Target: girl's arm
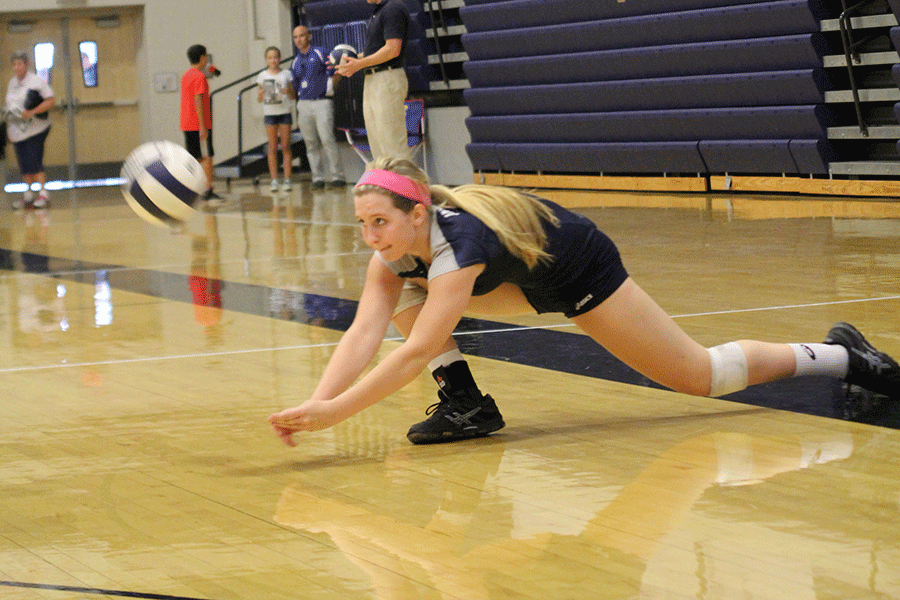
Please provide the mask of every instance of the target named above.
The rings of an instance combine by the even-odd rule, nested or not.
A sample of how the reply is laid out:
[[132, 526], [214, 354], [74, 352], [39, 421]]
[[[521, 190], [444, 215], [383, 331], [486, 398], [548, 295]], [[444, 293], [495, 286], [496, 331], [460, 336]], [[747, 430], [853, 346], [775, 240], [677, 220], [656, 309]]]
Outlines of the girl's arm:
[[317, 387], [311, 396], [312, 400], [330, 400], [349, 388], [369, 363], [380, 347], [396, 306], [405, 280], [392, 273], [377, 256], [373, 255], [368, 266], [364, 287], [353, 322], [341, 339], [327, 366]]
[[[313, 398], [298, 407], [270, 416], [269, 420], [280, 437], [289, 445], [295, 445], [290, 435], [298, 431], [314, 431], [332, 426], [399, 390], [419, 375], [448, 339], [459, 321], [469, 301], [476, 277], [482, 272], [484, 265], [475, 265], [440, 276], [429, 282], [428, 297], [406, 341], [392, 352], [356, 384], [334, 395], [328, 393], [338, 389], [338, 385], [323, 385], [326, 379], [319, 385]], [[335, 383], [346, 383], [349, 378], [332, 372], [334, 356], [325, 373], [331, 373]], [[353, 370], [354, 377], [361, 373], [363, 366]], [[360, 321], [360, 327], [374, 326]], [[387, 322], [378, 334], [383, 336]], [[351, 329], [357, 325], [356, 318]]]
[[311, 400], [302, 405], [270, 416], [269, 420], [278, 435], [289, 445], [294, 445], [289, 435], [300, 428], [279, 425], [283, 421], [291, 422], [294, 418], [305, 415], [303, 408], [313, 402], [333, 398], [343, 392], [356, 380], [379, 349], [401, 292], [404, 281], [389, 270], [377, 256], [373, 255], [368, 266], [364, 287], [352, 324], [344, 334], [328, 363], [319, 383], [311, 396]]

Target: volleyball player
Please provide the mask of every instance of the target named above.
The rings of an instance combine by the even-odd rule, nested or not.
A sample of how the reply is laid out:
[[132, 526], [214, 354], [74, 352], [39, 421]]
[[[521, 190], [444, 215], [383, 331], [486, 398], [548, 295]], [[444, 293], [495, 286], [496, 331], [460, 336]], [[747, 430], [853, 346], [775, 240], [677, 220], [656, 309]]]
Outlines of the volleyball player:
[[[852, 325], [838, 322], [821, 343], [789, 344], [744, 340], [706, 348], [692, 339], [629, 277], [614, 244], [592, 222], [553, 203], [508, 188], [468, 185], [453, 189], [429, 184], [426, 174], [408, 160], [387, 159], [365, 172], [355, 188], [356, 212], [365, 242], [373, 250], [356, 316], [337, 347], [309, 401], [268, 417], [272, 427], [285, 443], [293, 445], [292, 433], [328, 428], [404, 387], [427, 365], [441, 387], [438, 403], [429, 409], [430, 418], [411, 427], [407, 437], [414, 443], [431, 443], [486, 435], [505, 426], [493, 399], [480, 393], [451, 335], [465, 310], [484, 313], [561, 312], [617, 358], [652, 380], [681, 393], [714, 397], [736, 392], [748, 386], [790, 377], [814, 375], [835, 377], [886, 396], [900, 397], [900, 368], [892, 358], [872, 347]], [[378, 349], [391, 319], [407, 340], [357, 382]]]

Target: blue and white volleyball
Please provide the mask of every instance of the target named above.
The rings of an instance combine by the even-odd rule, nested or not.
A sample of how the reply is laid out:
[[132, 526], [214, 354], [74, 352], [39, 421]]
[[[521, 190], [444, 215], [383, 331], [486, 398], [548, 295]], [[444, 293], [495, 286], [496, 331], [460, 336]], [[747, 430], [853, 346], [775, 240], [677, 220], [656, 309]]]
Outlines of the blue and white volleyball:
[[167, 227], [190, 218], [194, 211], [193, 206], [208, 185], [205, 174], [199, 162], [181, 146], [171, 141], [156, 141], [143, 144], [132, 151], [123, 164], [121, 176], [124, 180], [121, 188], [124, 198], [137, 215], [149, 223], [162, 227]]
[[343, 56], [348, 56], [352, 58], [357, 58], [357, 52], [355, 48], [348, 44], [338, 44], [333, 49], [329, 56], [330, 63], [335, 67], [339, 65]]

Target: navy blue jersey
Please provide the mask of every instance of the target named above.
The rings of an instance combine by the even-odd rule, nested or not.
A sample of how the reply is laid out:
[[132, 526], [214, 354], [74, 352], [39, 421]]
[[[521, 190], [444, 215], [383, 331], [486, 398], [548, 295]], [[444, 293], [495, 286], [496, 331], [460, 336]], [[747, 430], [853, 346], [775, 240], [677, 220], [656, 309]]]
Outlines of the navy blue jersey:
[[505, 282], [519, 286], [538, 312], [562, 312], [568, 316], [580, 315], [598, 304], [618, 288], [627, 276], [618, 251], [612, 241], [589, 220], [546, 200], [540, 200], [551, 209], [559, 220], [559, 228], [546, 221], [544, 227], [548, 238], [545, 250], [552, 258], [529, 270], [523, 261], [510, 253], [492, 230], [476, 218], [464, 212], [439, 208], [434, 211], [430, 231], [431, 235], [432, 263], [428, 266], [421, 260], [408, 254], [397, 261], [385, 263], [393, 272], [403, 277], [432, 279], [442, 274], [477, 264], [484, 264], [485, 268], [475, 281], [473, 295], [484, 295]]
[[384, 46], [387, 39], [398, 39], [402, 41], [400, 55], [378, 66], [403, 67], [405, 63], [405, 51], [410, 28], [410, 15], [405, 5], [399, 0], [384, 0], [374, 7], [374, 13], [367, 23], [366, 36], [364, 51], [365, 56], [372, 55]]

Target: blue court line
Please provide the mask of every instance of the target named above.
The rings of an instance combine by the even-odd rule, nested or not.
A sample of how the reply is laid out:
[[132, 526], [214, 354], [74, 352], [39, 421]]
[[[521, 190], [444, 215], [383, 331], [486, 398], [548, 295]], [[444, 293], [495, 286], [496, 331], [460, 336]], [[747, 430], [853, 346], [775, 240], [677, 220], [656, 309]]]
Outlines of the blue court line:
[[[457, 344], [463, 354], [583, 376], [660, 389], [665, 389], [628, 367], [587, 336], [553, 329], [524, 327], [500, 322], [463, 317], [455, 332]], [[841, 382], [832, 378], [806, 377], [758, 385], [727, 396], [722, 399], [763, 407], [867, 423], [900, 429], [900, 401], [885, 406], [882, 399], [857, 395], [848, 397]], [[345, 332], [355, 315], [358, 302], [319, 294], [220, 280], [222, 309], [258, 316], [299, 322]], [[103, 274], [112, 289], [194, 304], [188, 275], [108, 264], [93, 263], [0, 249], [0, 253], [8, 253], [6, 264], [31, 266], [26, 270], [62, 280], [95, 285], [98, 274]], [[273, 296], [278, 298], [279, 310], [273, 310]]]
[[208, 600], [203, 598], [150, 593], [132, 592], [126, 591], [74, 586], [28, 583], [0, 580], [0, 586], [30, 589], [36, 589], [102, 595], [157, 600]]

